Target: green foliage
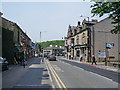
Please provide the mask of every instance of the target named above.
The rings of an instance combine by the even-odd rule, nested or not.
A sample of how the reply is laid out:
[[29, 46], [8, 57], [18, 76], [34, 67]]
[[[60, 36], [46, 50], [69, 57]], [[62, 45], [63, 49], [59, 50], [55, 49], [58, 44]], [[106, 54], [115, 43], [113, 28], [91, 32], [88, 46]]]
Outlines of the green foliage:
[[110, 17], [113, 21], [112, 24], [115, 24], [113, 31], [112, 29], [111, 32], [116, 34], [119, 33], [120, 35], [120, 1], [118, 2], [107, 2], [101, 1], [103, 2], [97, 2], [93, 5], [91, 6], [92, 10], [91, 13], [92, 11], [94, 17], [96, 15], [97, 16], [98, 15], [100, 17], [104, 15], [105, 14], [109, 14], [109, 19]]
[[56, 40], [52, 41], [48, 41], [40, 43], [37, 44], [39, 44], [43, 47], [45, 48], [51, 46], [49, 45], [56, 46], [54, 45], [60, 46], [64, 46], [64, 40]]

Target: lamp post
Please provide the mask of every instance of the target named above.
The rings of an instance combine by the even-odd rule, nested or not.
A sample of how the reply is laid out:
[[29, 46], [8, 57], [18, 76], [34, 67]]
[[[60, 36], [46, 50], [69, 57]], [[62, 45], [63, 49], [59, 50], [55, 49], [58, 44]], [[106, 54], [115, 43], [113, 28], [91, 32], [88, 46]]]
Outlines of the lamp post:
[[41, 42], [41, 30], [40, 32], [40, 44]]
[[40, 31], [40, 44], [41, 42], [41, 35], [43, 32], [47, 32], [45, 31]]
[[[47, 32], [45, 31], [40, 31], [40, 45], [41, 43], [41, 36], [42, 32]], [[43, 53], [44, 54], [42, 47], [41, 47], [39, 51]]]
[[95, 54], [95, 45], [94, 47], [95, 41], [95, 37], [94, 26], [92, 26], [92, 27], [93, 39], [92, 38], [93, 42], [92, 45], [93, 43], [93, 52], [92, 52], [94, 56]]

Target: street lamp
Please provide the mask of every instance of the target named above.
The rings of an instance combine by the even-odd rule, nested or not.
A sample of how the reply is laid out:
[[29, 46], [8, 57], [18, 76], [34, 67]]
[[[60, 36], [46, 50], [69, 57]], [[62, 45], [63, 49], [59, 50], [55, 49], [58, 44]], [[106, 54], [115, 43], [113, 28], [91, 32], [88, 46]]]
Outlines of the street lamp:
[[45, 31], [40, 31], [40, 44], [41, 42], [41, 33], [43, 32], [47, 32]]
[[[40, 31], [40, 45], [41, 43], [41, 33], [43, 32], [47, 32], [45, 31]], [[42, 47], [41, 46], [39, 52], [40, 52], [44, 53]]]
[[40, 33], [40, 44], [41, 42], [41, 31]]

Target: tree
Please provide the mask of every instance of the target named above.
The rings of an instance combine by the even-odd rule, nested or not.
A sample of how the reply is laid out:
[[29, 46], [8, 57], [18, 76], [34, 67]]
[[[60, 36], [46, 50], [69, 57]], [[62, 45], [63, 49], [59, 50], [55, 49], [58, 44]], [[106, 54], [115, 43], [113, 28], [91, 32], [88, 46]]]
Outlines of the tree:
[[39, 44], [44, 48], [51, 46], [49, 45], [56, 46], [54, 45], [60, 46], [64, 46], [64, 40], [52, 40], [54, 41], [49, 41], [38, 43]]
[[110, 17], [113, 21], [112, 24], [114, 24], [114, 27], [111, 31], [111, 33], [120, 34], [120, 1], [116, 2], [97, 2], [93, 5], [91, 5], [92, 10], [91, 11], [93, 14], [93, 16], [97, 15], [96, 16], [98, 15], [100, 17], [104, 15], [104, 14], [108, 14], [109, 15], [109, 19]]

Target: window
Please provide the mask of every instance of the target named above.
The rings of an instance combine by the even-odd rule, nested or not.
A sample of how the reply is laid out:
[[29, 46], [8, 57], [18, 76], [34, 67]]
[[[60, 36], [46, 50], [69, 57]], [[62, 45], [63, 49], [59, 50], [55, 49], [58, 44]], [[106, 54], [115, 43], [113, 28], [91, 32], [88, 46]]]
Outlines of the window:
[[78, 50], [76, 54], [78, 58], [79, 56], [80, 58], [80, 51]]
[[20, 35], [18, 30], [18, 43], [20, 40]]
[[76, 39], [76, 43], [79, 44], [79, 36], [77, 36]]

